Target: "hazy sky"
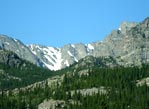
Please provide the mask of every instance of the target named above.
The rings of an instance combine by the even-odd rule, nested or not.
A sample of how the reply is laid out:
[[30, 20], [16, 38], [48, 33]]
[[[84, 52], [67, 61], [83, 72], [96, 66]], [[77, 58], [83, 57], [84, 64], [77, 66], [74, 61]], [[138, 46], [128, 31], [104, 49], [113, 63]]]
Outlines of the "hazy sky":
[[80, 42], [87, 43], [104, 39], [106, 35], [110, 33], [112, 29], [117, 29], [119, 25], [122, 21], [134, 21], [139, 22], [143, 20], [149, 15], [149, 0], [0, 0], [0, 34], [4, 34], [20, 40], [26, 44], [32, 43], [59, 47], [69, 43], [78, 43]]

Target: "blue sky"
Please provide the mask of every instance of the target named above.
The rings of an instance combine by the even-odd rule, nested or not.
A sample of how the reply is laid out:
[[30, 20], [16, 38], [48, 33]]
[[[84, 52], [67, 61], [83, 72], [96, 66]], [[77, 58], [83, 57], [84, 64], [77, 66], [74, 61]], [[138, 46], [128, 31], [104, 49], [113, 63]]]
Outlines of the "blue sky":
[[139, 22], [143, 20], [149, 15], [149, 0], [0, 0], [0, 34], [4, 34], [20, 40], [26, 44], [32, 43], [45, 45], [59, 47], [69, 43], [77, 43], [81, 42], [86, 43], [102, 40], [114, 29], [117, 29], [122, 21], [132, 21]]

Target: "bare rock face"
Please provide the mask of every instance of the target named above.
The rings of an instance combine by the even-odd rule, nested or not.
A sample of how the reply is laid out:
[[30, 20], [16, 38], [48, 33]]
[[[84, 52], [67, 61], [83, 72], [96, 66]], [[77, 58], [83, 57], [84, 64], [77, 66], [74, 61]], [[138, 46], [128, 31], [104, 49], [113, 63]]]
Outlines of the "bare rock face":
[[46, 100], [40, 104], [38, 105], [38, 109], [64, 109], [62, 108], [66, 107], [65, 101], [61, 100], [56, 100], [50, 99], [52, 100]]
[[[98, 45], [95, 49], [95, 51], [94, 56], [96, 57], [100, 56], [104, 56], [108, 55], [114, 57], [117, 61], [118, 62], [124, 66], [140, 65], [143, 63], [149, 63], [149, 48], [148, 50], [149, 42], [149, 22], [149, 18], [146, 18], [144, 21], [138, 24], [136, 23], [125, 23], [127, 22], [122, 23], [119, 29], [117, 30], [113, 30], [109, 36], [100, 44], [96, 44], [94, 45]], [[97, 43], [99, 43], [98, 41]], [[96, 49], [97, 48], [99, 49]]]
[[9, 66], [14, 67], [18, 67], [22, 64], [22, 60], [14, 53], [9, 51], [1, 50], [0, 51], [0, 63], [3, 63]]
[[122, 22], [122, 23], [119, 28], [118, 30], [121, 31], [122, 34], [126, 34], [127, 32], [127, 31], [131, 30], [131, 28], [136, 26], [138, 24], [134, 22]]
[[137, 82], [136, 85], [137, 87], [141, 86], [146, 85], [149, 87], [149, 77], [145, 78], [144, 78], [140, 80], [135, 81]]
[[[89, 96], [87, 95], [92, 96], [93, 94], [97, 94], [100, 93], [98, 94], [103, 95], [108, 94], [108, 91], [109, 89], [102, 86], [100, 88], [92, 87], [94, 88], [82, 89], [74, 90], [70, 91], [71, 96], [75, 95], [77, 93], [78, 94], [79, 93], [83, 96]], [[68, 92], [67, 93], [68, 95]]]
[[15, 53], [21, 58], [31, 62], [32, 63], [33, 63], [39, 66], [42, 66], [42, 64], [38, 58], [31, 52], [29, 48], [20, 41], [12, 38], [5, 35], [0, 35], [0, 48], [3, 49], [10, 51], [13, 51]]

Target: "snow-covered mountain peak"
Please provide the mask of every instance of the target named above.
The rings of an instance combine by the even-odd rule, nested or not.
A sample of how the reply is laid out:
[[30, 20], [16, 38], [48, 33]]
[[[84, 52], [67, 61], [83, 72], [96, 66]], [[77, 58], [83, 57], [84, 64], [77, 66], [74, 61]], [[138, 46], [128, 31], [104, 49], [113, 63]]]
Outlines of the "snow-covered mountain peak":
[[57, 70], [61, 69], [61, 61], [62, 63], [61, 54], [61, 49], [59, 48], [52, 47], [48, 47], [44, 46], [31, 44], [32, 45], [28, 45], [28, 46], [32, 52], [34, 54], [43, 62], [44, 66], [50, 69], [51, 70]]

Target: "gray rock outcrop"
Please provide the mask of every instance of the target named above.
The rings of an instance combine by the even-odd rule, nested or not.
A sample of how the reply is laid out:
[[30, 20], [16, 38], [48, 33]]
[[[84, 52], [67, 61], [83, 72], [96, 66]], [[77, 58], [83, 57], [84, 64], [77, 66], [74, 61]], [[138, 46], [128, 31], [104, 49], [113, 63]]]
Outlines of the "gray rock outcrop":
[[22, 63], [22, 61], [15, 53], [3, 50], [0, 50], [0, 63], [3, 63], [9, 66], [14, 67], [19, 67]]
[[32, 63], [33, 63], [39, 66], [42, 66], [42, 64], [38, 58], [31, 52], [29, 48], [20, 41], [12, 38], [5, 35], [0, 35], [0, 48], [3, 49], [10, 51], [13, 51], [15, 53], [21, 58], [31, 62]]
[[38, 105], [38, 109], [64, 109], [62, 108], [66, 107], [65, 101], [61, 100], [56, 100], [50, 99], [52, 100], [46, 100], [40, 104]]

